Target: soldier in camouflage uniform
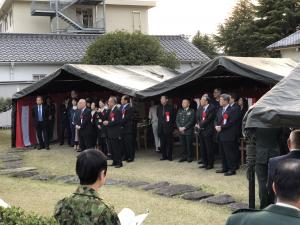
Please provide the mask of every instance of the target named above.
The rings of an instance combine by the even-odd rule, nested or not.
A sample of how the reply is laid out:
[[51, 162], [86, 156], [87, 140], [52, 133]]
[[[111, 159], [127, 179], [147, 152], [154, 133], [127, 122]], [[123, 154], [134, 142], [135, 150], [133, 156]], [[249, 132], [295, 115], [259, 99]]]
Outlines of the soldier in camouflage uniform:
[[180, 141], [183, 148], [183, 153], [182, 158], [178, 161], [181, 162], [185, 161], [192, 162], [192, 140], [195, 122], [195, 114], [193, 109], [189, 108], [190, 104], [190, 102], [187, 98], [182, 101], [182, 109], [179, 110], [177, 114], [176, 120], [176, 124], [178, 129], [180, 133]]
[[63, 199], [58, 202], [55, 208], [55, 212], [54, 216], [60, 225], [120, 225], [120, 222], [116, 213], [113, 208], [109, 207], [98, 195], [97, 191], [105, 182], [107, 167], [107, 162], [103, 153], [97, 150], [87, 150], [79, 154], [76, 165], [76, 171], [81, 184], [73, 195]]

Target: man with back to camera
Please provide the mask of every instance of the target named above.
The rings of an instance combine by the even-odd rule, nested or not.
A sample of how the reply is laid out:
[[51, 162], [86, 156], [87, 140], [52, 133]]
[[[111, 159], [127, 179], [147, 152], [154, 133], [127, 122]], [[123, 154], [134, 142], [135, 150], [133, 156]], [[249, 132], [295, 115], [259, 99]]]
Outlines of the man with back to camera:
[[76, 173], [78, 176], [80, 181], [80, 185], [72, 196], [63, 199], [58, 202], [55, 208], [54, 217], [61, 225], [120, 225], [120, 222], [116, 213], [113, 208], [109, 206], [102, 200], [97, 192], [105, 183], [107, 170], [107, 162], [106, 158], [102, 152], [94, 149], [89, 149], [79, 154], [77, 158], [76, 167]]
[[290, 133], [290, 135], [288, 141], [288, 147], [290, 152], [288, 154], [281, 156], [276, 157], [269, 159], [268, 168], [268, 180], [267, 184], [270, 201], [270, 203], [274, 203], [275, 199], [274, 193], [272, 187], [272, 186], [274, 179], [275, 170], [278, 164], [279, 163], [284, 160], [289, 159], [300, 159], [300, 130], [295, 130]]
[[32, 113], [32, 117], [35, 123], [37, 137], [38, 139], [38, 143], [39, 145], [38, 150], [40, 150], [44, 148], [46, 148], [46, 150], [50, 150], [49, 145], [49, 136], [47, 132], [48, 128], [48, 124], [49, 112], [48, 107], [45, 105], [43, 105], [43, 100], [42, 96], [37, 96], [36, 99], [36, 104], [37, 105], [33, 106]]
[[247, 209], [239, 210], [229, 217], [227, 221], [226, 225], [299, 225], [300, 223], [300, 159], [287, 159], [280, 162], [275, 170], [274, 177], [274, 181], [272, 187], [278, 202], [274, 205], [271, 205], [261, 210]]

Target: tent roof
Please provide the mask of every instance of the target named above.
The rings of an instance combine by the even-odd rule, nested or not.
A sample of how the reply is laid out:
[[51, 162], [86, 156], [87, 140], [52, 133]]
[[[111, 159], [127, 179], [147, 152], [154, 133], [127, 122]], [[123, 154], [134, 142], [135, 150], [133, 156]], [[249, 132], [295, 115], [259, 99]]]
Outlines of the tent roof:
[[244, 120], [246, 121], [245, 128], [270, 128], [285, 127], [300, 128], [300, 87], [300, 64], [298, 67], [293, 70], [290, 75], [283, 79], [261, 98], [248, 112]]
[[173, 78], [164, 82], [158, 84], [147, 89], [137, 92], [140, 97], [150, 97], [154, 96], [183, 87], [188, 87], [188, 85], [203, 78], [206, 78], [214, 76], [215, 78], [219, 78], [227, 76], [243, 77], [263, 83], [273, 85], [289, 74], [297, 65], [297, 63], [290, 59], [278, 58], [266, 58], [244, 57], [234, 57], [220, 56], [181, 75]]
[[[164, 67], [151, 65], [145, 66], [128, 66], [106, 65], [95, 65], [73, 64], [66, 64], [58, 70], [41, 80], [14, 94], [12, 99], [18, 99], [39, 90], [53, 81], [68, 82], [67, 84], [71, 84], [71, 80], [76, 78], [78, 82], [88, 81], [99, 86], [124, 94], [135, 96], [135, 92], [145, 89], [174, 77], [178, 75], [179, 73]], [[62, 78], [63, 75], [69, 75], [65, 78]], [[66, 86], [66, 83], [62, 84]]]

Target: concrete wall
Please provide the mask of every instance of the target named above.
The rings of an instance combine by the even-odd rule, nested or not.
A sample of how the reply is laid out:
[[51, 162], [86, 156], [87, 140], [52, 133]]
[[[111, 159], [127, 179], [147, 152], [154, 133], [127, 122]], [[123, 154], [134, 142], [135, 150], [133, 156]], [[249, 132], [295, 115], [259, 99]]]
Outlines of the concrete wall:
[[[14, 1], [11, 5], [5, 12], [0, 19], [0, 24], [2, 24], [2, 32], [27, 33], [47, 33], [52, 32], [56, 30], [56, 17], [50, 22], [50, 17], [44, 16], [31, 16], [31, 1]], [[136, 31], [140, 31], [144, 33], [148, 33], [148, 10], [150, 7], [146, 5], [139, 6], [135, 5], [129, 5], [106, 4], [106, 27], [108, 32], [119, 30], [125, 30], [131, 32]], [[96, 20], [103, 17], [102, 6], [98, 6], [96, 11], [96, 6], [74, 6], [66, 10], [66, 15], [75, 20], [76, 20], [76, 13], [75, 9], [81, 7], [93, 7], [94, 24], [96, 24]], [[64, 22], [63, 20], [59, 19], [59, 29], [71, 28], [70, 24]], [[8, 26], [7, 29], [4, 29], [5, 19], [6, 18]], [[12, 21], [10, 21], [10, 12], [12, 12]]]
[[36, 74], [45, 74], [47, 75], [55, 71], [63, 65], [47, 65], [25, 64], [15, 64], [13, 67], [9, 64], [0, 64], [0, 97], [11, 97], [14, 93], [19, 91], [28, 86], [27, 82], [30, 81], [29, 82], [33, 80], [33, 75]]
[[300, 63], [300, 46], [298, 51], [297, 52], [297, 48], [293, 48], [283, 49], [280, 50], [282, 58], [289, 58], [295, 61]]

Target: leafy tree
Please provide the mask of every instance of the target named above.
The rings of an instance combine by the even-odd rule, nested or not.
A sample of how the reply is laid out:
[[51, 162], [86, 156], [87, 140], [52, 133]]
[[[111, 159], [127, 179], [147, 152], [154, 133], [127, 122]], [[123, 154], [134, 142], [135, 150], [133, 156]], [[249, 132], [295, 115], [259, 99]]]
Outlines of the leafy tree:
[[223, 50], [226, 55], [243, 56], [250, 56], [255, 55], [257, 50], [255, 46], [255, 40], [253, 40], [252, 35], [255, 29], [255, 27], [253, 23], [255, 15], [254, 7], [250, 0], [240, 0], [234, 8], [232, 13], [230, 17], [226, 19], [224, 24], [219, 25], [218, 30], [218, 34], [214, 37], [219, 47], [224, 49]]
[[208, 57], [213, 58], [218, 55], [215, 41], [214, 40], [212, 37], [206, 34], [202, 34], [199, 30], [194, 37], [193, 36], [192, 42], [198, 49], [205, 53]]
[[160, 65], [168, 67], [174, 69], [178, 67], [179, 63], [174, 53], [168, 53], [163, 50], [158, 39], [149, 35], [145, 35], [139, 32], [131, 33], [120, 31], [110, 33], [106, 34], [100, 37], [89, 47], [85, 56], [83, 59], [83, 63], [89, 64], [104, 65]]
[[220, 25], [218, 29], [218, 33], [215, 37], [218, 46], [224, 49], [225, 54], [240, 56], [279, 56], [266, 50], [267, 46], [283, 38], [296, 31], [297, 27], [300, 23], [300, 0], [258, 0], [256, 4], [254, 5], [251, 0], [240, 0], [235, 7], [230, 17], [226, 20], [224, 24]]

